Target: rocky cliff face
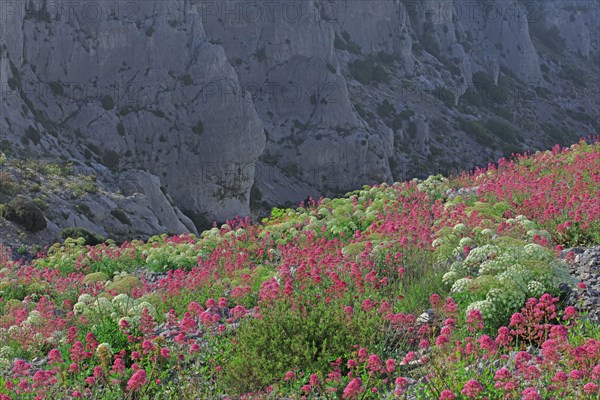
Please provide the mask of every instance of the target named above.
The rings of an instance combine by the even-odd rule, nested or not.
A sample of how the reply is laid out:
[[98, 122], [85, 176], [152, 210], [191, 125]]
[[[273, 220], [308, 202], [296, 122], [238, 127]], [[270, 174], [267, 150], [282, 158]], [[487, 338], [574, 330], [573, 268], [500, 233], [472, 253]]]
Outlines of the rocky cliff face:
[[[3, 4], [0, 32], [1, 136], [3, 152], [22, 157], [61, 157], [96, 171], [101, 183], [125, 195], [144, 192], [147, 200], [129, 200], [152, 213], [156, 227], [177, 231], [194, 229], [181, 210], [198, 222], [249, 214], [250, 208], [302, 201], [307, 195], [332, 195], [369, 184], [468, 167], [497, 159], [504, 154], [569, 142], [600, 130], [598, 99], [600, 17], [598, 1], [522, 1], [382, 0], [372, 1], [338, 0], [266, 1], [156, 0], [109, 3], [56, 4], [44, 1]], [[99, 219], [86, 227], [111, 233]], [[166, 208], [161, 188], [173, 202]], [[111, 206], [97, 206], [97, 214], [105, 213]], [[67, 219], [68, 223], [84, 225], [88, 222]]]
[[[22, 148], [85, 160], [102, 162], [116, 173], [132, 169], [142, 169], [157, 176], [178, 205], [194, 212], [209, 210], [212, 217], [220, 219], [249, 211], [249, 193], [254, 174], [253, 164], [263, 150], [265, 140], [262, 124], [251, 101], [241, 92], [236, 73], [227, 61], [222, 47], [209, 43], [198, 15], [186, 1], [144, 1], [130, 4], [117, 4], [117, 9], [105, 9], [106, 3], [98, 3], [99, 8], [78, 7], [55, 9], [40, 3], [20, 6], [2, 34], [2, 81], [10, 98], [2, 102], [2, 114], [6, 116], [1, 129], [12, 148]], [[221, 84], [240, 94], [234, 99], [208, 94], [207, 83]], [[23, 140], [27, 132], [39, 132], [40, 139]]]

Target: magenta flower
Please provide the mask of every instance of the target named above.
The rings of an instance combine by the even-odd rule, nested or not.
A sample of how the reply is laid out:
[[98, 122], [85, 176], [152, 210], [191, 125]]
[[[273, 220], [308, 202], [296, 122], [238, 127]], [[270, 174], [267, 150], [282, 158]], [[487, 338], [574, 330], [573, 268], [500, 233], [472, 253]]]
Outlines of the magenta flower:
[[147, 384], [147, 374], [145, 370], [143, 369], [138, 369], [132, 376], [128, 381], [127, 384], [127, 390], [130, 391], [138, 391], [142, 388], [141, 387]]
[[367, 312], [373, 309], [374, 305], [373, 301], [371, 299], [367, 299], [365, 300], [364, 300], [361, 306], [363, 311]]
[[125, 372], [125, 365], [123, 361], [120, 357], [116, 357], [118, 358], [115, 358], [112, 368], [113, 371], [118, 373], [122, 373]]
[[583, 378], [584, 376], [583, 372], [579, 370], [573, 370], [569, 373], [569, 377], [572, 379], [578, 380]]
[[468, 381], [467, 381], [464, 386], [461, 392], [463, 394], [468, 398], [475, 398], [479, 396], [484, 389], [484, 387], [477, 381], [472, 379]]
[[52, 349], [48, 354], [48, 360], [49, 364], [57, 363], [61, 363], [63, 361], [60, 352], [56, 349]]
[[587, 394], [594, 394], [598, 393], [599, 389], [599, 385], [595, 383], [591, 382], [590, 382], [585, 385], [584, 386], [584, 392]]
[[507, 368], [503, 367], [496, 371], [494, 378], [496, 380], [505, 380], [511, 378], [511, 374], [509, 370]]
[[358, 352], [358, 355], [360, 359], [365, 359], [368, 355], [368, 353], [366, 349], [364, 348], [360, 348]]
[[565, 307], [563, 319], [566, 320], [570, 320], [576, 318], [577, 318], [578, 314], [576, 309], [572, 306], [568, 306], [566, 309]]
[[600, 364], [599, 364], [595, 366], [592, 371], [592, 379], [595, 380], [600, 380]]
[[319, 382], [319, 379], [317, 375], [315, 374], [311, 374], [309, 378], [309, 383], [311, 387], [315, 387], [318, 386]]
[[311, 391], [311, 386], [307, 384], [305, 386], [304, 384], [301, 388], [302, 391], [307, 393]]
[[390, 373], [395, 371], [396, 367], [396, 361], [393, 359], [388, 359], [386, 362], [386, 371]]
[[495, 353], [497, 349], [496, 343], [487, 335], [481, 335], [481, 336], [478, 340], [480, 348], [487, 351], [491, 353]]
[[379, 356], [375, 355], [377, 354], [373, 354], [369, 356], [369, 357], [366, 368], [370, 371], [373, 372], [377, 372], [381, 370], [383, 365], [382, 361]]
[[522, 395], [521, 400], [544, 400], [542, 396], [538, 393], [537, 389], [533, 388], [534, 387], [530, 387], [525, 389], [522, 393]]
[[160, 353], [163, 358], [169, 358], [170, 356], [170, 350], [167, 348], [161, 348]]
[[451, 391], [447, 389], [444, 389], [440, 394], [440, 400], [452, 400], [456, 399], [456, 395]]
[[295, 379], [295, 373], [292, 371], [288, 371], [285, 375], [284, 381], [290, 381]]
[[445, 344], [449, 343], [449, 341], [448, 337], [442, 334], [436, 338], [436, 345], [438, 346], [442, 346]]
[[560, 371], [556, 373], [552, 379], [553, 382], [563, 382], [567, 380], [568, 379], [568, 375], [564, 372]]
[[362, 381], [360, 378], [355, 378], [351, 381], [350, 381], [343, 391], [342, 398], [345, 399], [355, 399], [359, 393], [363, 392]]

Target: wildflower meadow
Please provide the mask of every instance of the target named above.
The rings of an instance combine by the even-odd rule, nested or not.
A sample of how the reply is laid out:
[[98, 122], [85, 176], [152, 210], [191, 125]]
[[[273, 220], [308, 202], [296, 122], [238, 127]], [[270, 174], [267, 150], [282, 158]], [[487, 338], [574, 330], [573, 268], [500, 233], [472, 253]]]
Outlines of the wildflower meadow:
[[51, 399], [441, 399], [600, 399], [600, 325], [571, 300], [590, 289], [568, 271], [572, 257], [559, 257], [571, 248], [600, 246], [600, 142], [596, 139], [532, 154], [518, 155], [470, 173], [361, 188], [341, 198], [312, 200], [295, 209], [275, 209], [260, 224], [239, 218], [195, 236], [156, 236], [144, 241], [87, 245], [82, 237], [51, 246], [31, 262], [14, 261], [10, 249], [0, 247], [0, 400]]

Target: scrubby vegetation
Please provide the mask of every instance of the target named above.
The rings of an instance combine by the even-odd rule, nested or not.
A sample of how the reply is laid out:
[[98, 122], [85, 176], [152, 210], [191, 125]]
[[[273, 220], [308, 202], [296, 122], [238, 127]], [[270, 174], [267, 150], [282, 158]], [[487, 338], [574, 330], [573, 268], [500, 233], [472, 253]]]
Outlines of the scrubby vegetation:
[[47, 226], [47, 222], [42, 212], [36, 203], [21, 196], [18, 196], [5, 205], [0, 208], [0, 216], [6, 219], [21, 225], [28, 231], [33, 232], [37, 232], [46, 228]]
[[571, 147], [519, 156], [471, 173], [449, 178], [439, 177], [360, 189], [340, 199], [319, 199], [296, 209], [273, 209], [270, 217], [255, 225], [239, 218], [199, 235], [157, 236], [147, 241], [86, 245], [85, 232], [75, 232], [28, 265], [13, 262], [5, 249], [0, 257], [0, 399], [69, 398], [116, 399], [300, 398], [325, 399], [370, 399], [415, 397], [419, 399], [597, 399], [600, 374], [600, 328], [578, 317], [576, 308], [563, 304], [568, 290], [585, 290], [568, 275], [568, 264], [556, 256], [562, 248], [600, 243], [600, 143], [580, 143]]

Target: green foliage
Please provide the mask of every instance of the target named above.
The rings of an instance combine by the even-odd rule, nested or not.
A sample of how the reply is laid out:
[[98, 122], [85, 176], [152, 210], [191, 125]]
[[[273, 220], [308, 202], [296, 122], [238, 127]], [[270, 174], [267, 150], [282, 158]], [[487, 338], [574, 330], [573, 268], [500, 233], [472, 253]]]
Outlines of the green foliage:
[[364, 60], [356, 60], [349, 64], [349, 70], [353, 77], [358, 81], [363, 84], [369, 85], [381, 83], [387, 83], [389, 80], [389, 76], [385, 69], [380, 64], [375, 56], [371, 55]]
[[483, 72], [478, 72], [473, 75], [473, 86], [468, 88], [464, 95], [460, 98], [465, 100], [467, 104], [473, 105], [473, 106], [486, 108], [494, 110], [498, 108], [499, 106], [507, 103], [509, 94], [506, 86], [502, 87], [500, 85], [500, 79], [498, 85], [496, 85], [492, 77]]
[[105, 152], [102, 159], [102, 163], [107, 167], [113, 172], [118, 171], [120, 164], [120, 158], [119, 154], [115, 151], [111, 150]]
[[0, 171], [0, 194], [12, 195], [18, 192], [19, 188], [18, 183], [13, 179], [9, 173], [4, 171]]
[[116, 275], [112, 282], [106, 285], [106, 292], [115, 292], [119, 294], [131, 294], [132, 290], [138, 287], [142, 287], [143, 285], [139, 278], [132, 275], [126, 275], [124, 276]]
[[182, 243], [177, 245], [173, 244], [165, 245], [146, 250], [146, 264], [151, 271], [163, 272], [164, 271], [179, 269], [188, 270], [198, 264], [198, 258], [201, 254], [196, 246], [188, 243]]
[[587, 86], [586, 76], [583, 70], [576, 66], [572, 65], [563, 65], [559, 76], [572, 82], [576, 87], [581, 88], [586, 88]]
[[377, 106], [377, 114], [383, 118], [389, 118], [393, 117], [396, 113], [396, 110], [393, 104], [391, 104], [386, 98], [384, 101]]
[[255, 53], [255, 56], [258, 62], [263, 63], [265, 60], [266, 62], [266, 50], [264, 47], [260, 49]]
[[118, 208], [116, 209], [111, 210], [111, 215], [116, 218], [120, 222], [125, 225], [131, 226], [131, 222], [129, 218], [125, 212], [121, 209]]
[[275, 380], [281, 379], [287, 371], [297, 369], [309, 372], [324, 371], [329, 367], [329, 363], [350, 352], [354, 339], [346, 322], [341, 308], [329, 307], [320, 302], [309, 302], [294, 310], [287, 301], [278, 301], [271, 306], [262, 308], [262, 319], [253, 318], [242, 323], [237, 332], [237, 342], [230, 361], [224, 366], [224, 384], [237, 394], [263, 389]]
[[102, 105], [104, 109], [108, 111], [113, 109], [114, 107], [114, 101], [112, 97], [108, 95], [107, 95], [102, 98]]
[[6, 219], [21, 225], [27, 230], [31, 232], [37, 232], [43, 230], [47, 227], [47, 223], [43, 213], [34, 202], [22, 196], [18, 196], [3, 207], [0, 211], [0, 216]]
[[491, 119], [485, 122], [485, 126], [490, 133], [501, 140], [506, 143], [513, 144], [518, 144], [521, 139], [522, 139], [521, 134], [517, 131], [510, 125], [498, 120], [493, 120]]
[[41, 135], [38, 130], [33, 127], [34, 126], [29, 126], [25, 134], [25, 137], [35, 145], [38, 145], [41, 141]]
[[198, 231], [199, 232], [212, 228], [212, 222], [206, 214], [187, 209], [183, 209], [182, 212], [191, 220]]
[[480, 145], [488, 146], [494, 143], [494, 139], [490, 136], [488, 131], [486, 127], [481, 122], [472, 120], [461, 119], [459, 121], [459, 126], [461, 130], [465, 132], [470, 136], [474, 138]]
[[192, 127], [192, 131], [198, 135], [202, 135], [204, 132], [204, 126], [202, 121], [200, 120]]
[[[456, 246], [452, 253], [452, 257], [458, 257], [460, 261], [453, 261], [443, 279], [457, 298], [466, 301], [467, 311], [478, 308], [491, 328], [496, 328], [507, 321], [510, 316], [521, 308], [527, 299], [533, 297], [537, 298], [546, 293], [560, 296], [560, 288], [562, 284], [572, 285], [576, 284], [569, 275], [568, 268], [565, 263], [556, 258], [552, 251], [534, 243], [520, 242], [512, 238], [494, 237], [494, 232], [489, 229], [480, 229], [475, 233], [480, 238], [476, 241], [467, 235], [459, 240], [457, 236], [445, 238]], [[467, 257], [463, 257], [463, 248], [468, 244], [473, 247]], [[528, 226], [531, 221], [521, 220], [514, 223]], [[533, 233], [548, 234], [537, 230]], [[474, 243], [486, 243], [476, 247]], [[458, 233], [463, 231], [457, 230], [458, 224], [454, 230]]]
[[557, 144], [566, 145], [572, 141], [574, 134], [570, 131], [568, 129], [557, 126], [550, 123], [542, 123], [541, 127], [544, 133], [545, 133], [550, 137], [552, 145]]
[[456, 97], [454, 93], [446, 87], [440, 86], [435, 89], [433, 93], [435, 97], [444, 103], [449, 108], [454, 106], [455, 105]]
[[95, 272], [86, 275], [83, 280], [83, 284], [87, 284], [99, 282], [104, 282], [108, 281], [108, 275], [102, 272]]
[[83, 197], [87, 193], [98, 193], [98, 187], [95, 181], [96, 180], [89, 177], [80, 177], [77, 181], [69, 185], [72, 191], [74, 197]]
[[554, 52], [558, 54], [562, 54], [566, 48], [566, 43], [564, 38], [560, 34], [560, 32], [557, 26], [553, 26], [549, 28], [545, 28], [542, 23], [532, 24], [531, 32], [534, 37], [545, 45], [549, 49]]
[[100, 235], [89, 231], [84, 228], [78, 227], [67, 227], [62, 230], [60, 235], [63, 239], [72, 238], [72, 239], [83, 238], [84, 244], [93, 246], [101, 243], [105, 241], [106, 239]]
[[342, 34], [343, 37], [341, 37], [336, 34], [334, 40], [334, 47], [339, 50], [344, 50], [356, 55], [361, 54], [361, 50], [360, 46], [351, 40], [350, 41], [350, 36], [346, 34]]

